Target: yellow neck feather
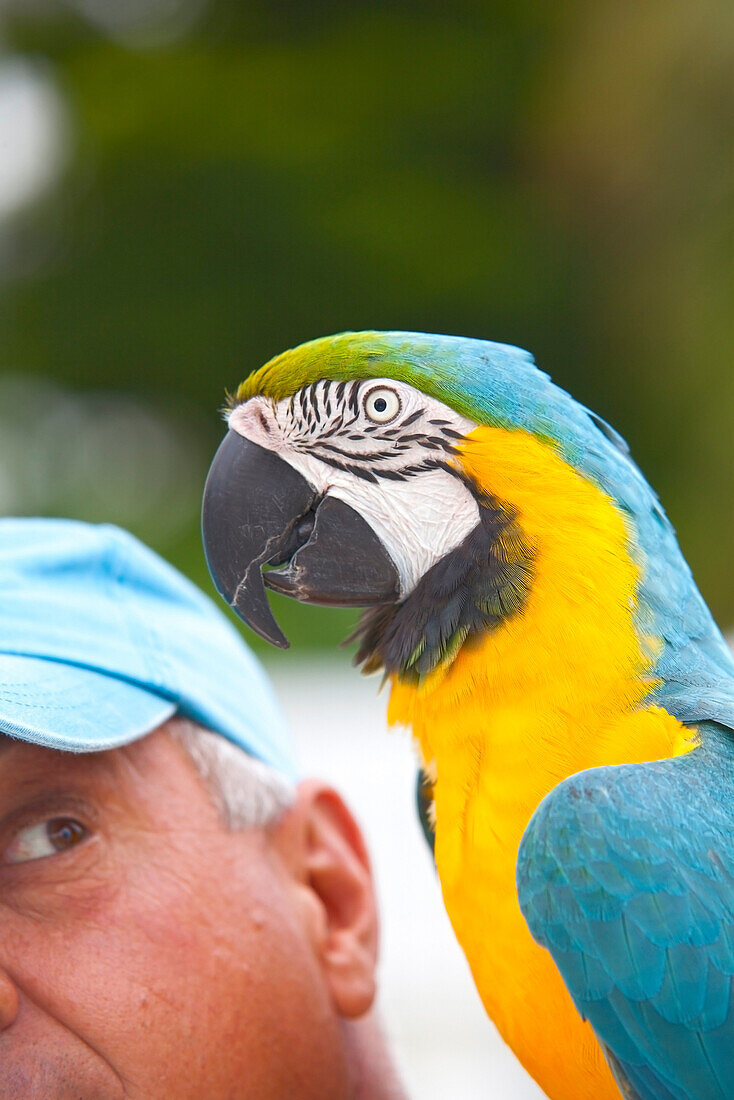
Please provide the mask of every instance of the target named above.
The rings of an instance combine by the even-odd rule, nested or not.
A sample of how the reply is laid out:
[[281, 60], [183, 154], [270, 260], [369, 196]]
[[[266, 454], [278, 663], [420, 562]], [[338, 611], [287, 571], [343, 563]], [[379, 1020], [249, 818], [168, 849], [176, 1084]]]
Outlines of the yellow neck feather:
[[484, 491], [513, 508], [523, 535], [535, 555], [534, 573], [525, 607], [496, 630], [462, 649], [452, 665], [436, 671], [419, 686], [393, 682], [388, 719], [410, 725], [435, 776], [436, 860], [447, 909], [488, 1012], [516, 1054], [552, 1100], [611, 1100], [619, 1094], [591, 1031], [580, 1019], [549, 954], [535, 944], [520, 913], [515, 886], [516, 852], [529, 819], [542, 798], [565, 777], [591, 766], [664, 758], [692, 747], [681, 724], [667, 713], [644, 703], [650, 687], [656, 640], [639, 638], [634, 619], [640, 570], [630, 554], [630, 536], [620, 511], [604, 493], [571, 469], [550, 446], [525, 433], [480, 427], [469, 439], [460, 458], [465, 471]]
[[[634, 621], [640, 568], [630, 554], [630, 534], [620, 511], [600, 489], [572, 469], [550, 445], [525, 432], [480, 427], [468, 438], [459, 459], [464, 470], [483, 490], [514, 510], [524, 538], [535, 554], [534, 574], [524, 609], [474, 644], [466, 645], [450, 666], [436, 671], [419, 687], [394, 681], [388, 720], [412, 726], [426, 761], [437, 764], [439, 791], [456, 781], [465, 790], [480, 757], [514, 763], [526, 775], [516, 793], [531, 813], [540, 797], [565, 776], [595, 764], [619, 762], [618, 721], [638, 707], [650, 690], [655, 639], [641, 640]], [[667, 732], [633, 748], [637, 759], [647, 759], [677, 751]]]

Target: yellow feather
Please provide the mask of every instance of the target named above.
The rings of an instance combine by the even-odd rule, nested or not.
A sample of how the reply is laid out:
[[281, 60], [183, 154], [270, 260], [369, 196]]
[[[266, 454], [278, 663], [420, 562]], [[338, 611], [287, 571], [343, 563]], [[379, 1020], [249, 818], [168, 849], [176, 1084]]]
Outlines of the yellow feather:
[[531, 815], [544, 796], [565, 777], [594, 766], [658, 759], [691, 750], [688, 731], [662, 708], [645, 706], [658, 639], [640, 638], [634, 620], [640, 567], [633, 561], [625, 519], [610, 498], [571, 468], [550, 445], [527, 433], [480, 426], [468, 439], [459, 458], [464, 470], [480, 487], [516, 511], [524, 537], [536, 553], [535, 571], [525, 609], [476, 645], [465, 647], [450, 667], [439, 669], [418, 686], [393, 682], [388, 720], [411, 726], [425, 760], [435, 765], [436, 859], [446, 906], [488, 1012], [516, 1055], [552, 1100], [618, 1100], [618, 1090], [589, 1026], [581, 1021], [549, 954], [533, 942], [518, 906], [514, 879], [518, 846]]

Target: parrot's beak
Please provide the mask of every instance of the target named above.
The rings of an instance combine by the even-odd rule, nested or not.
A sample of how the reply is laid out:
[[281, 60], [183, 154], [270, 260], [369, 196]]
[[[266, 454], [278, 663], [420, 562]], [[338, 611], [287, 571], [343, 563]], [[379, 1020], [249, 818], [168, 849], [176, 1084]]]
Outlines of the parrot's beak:
[[[338, 606], [365, 606], [399, 599], [399, 572], [375, 532], [355, 510], [335, 497], [319, 495], [303, 476], [273, 452], [230, 430], [218, 449], [208, 475], [203, 497], [202, 532], [207, 563], [217, 591], [255, 632], [276, 646], [286, 648], [289, 644], [270, 611], [264, 585], [304, 602]], [[279, 570], [262, 571], [264, 566], [286, 566]]]

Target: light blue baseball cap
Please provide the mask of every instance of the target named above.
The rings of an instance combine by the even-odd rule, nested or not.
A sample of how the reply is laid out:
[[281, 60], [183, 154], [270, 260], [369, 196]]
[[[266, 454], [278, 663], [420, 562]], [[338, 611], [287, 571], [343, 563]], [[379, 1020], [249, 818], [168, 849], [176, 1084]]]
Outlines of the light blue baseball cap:
[[115, 748], [148, 734], [177, 712], [205, 725], [291, 779], [296, 779], [295, 753], [289, 732], [264, 671], [235, 630], [209, 598], [137, 539], [117, 527], [56, 519], [0, 518], [0, 733], [59, 750], [83, 752]]

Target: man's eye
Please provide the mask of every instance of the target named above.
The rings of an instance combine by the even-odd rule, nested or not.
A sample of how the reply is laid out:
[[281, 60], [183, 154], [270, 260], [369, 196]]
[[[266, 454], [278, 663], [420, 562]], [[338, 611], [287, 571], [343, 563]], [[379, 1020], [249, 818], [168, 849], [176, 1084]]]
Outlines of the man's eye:
[[43, 858], [60, 853], [76, 845], [86, 838], [87, 830], [79, 821], [68, 817], [55, 817], [19, 830], [5, 851], [4, 860], [8, 863], [19, 863]]

